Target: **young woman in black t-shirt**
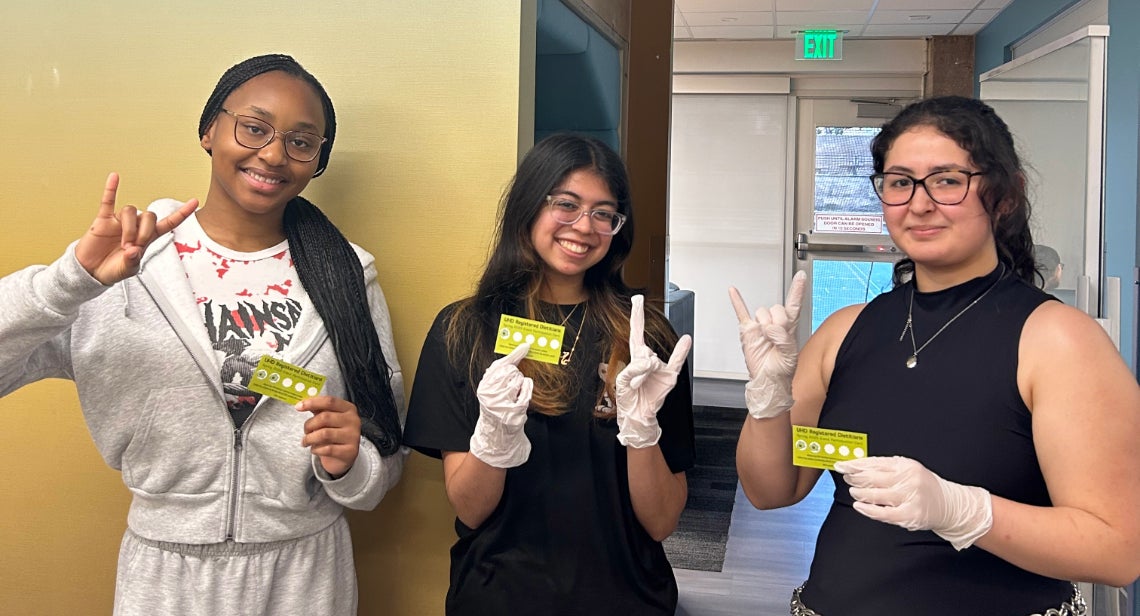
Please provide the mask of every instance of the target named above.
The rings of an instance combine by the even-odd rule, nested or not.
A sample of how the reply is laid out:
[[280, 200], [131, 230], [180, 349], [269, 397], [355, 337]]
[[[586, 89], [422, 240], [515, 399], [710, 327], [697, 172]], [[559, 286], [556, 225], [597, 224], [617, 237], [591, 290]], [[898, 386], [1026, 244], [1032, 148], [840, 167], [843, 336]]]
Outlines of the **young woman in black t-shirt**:
[[[616, 153], [597, 139], [557, 134], [538, 143], [522, 161], [501, 210], [494, 249], [474, 295], [444, 308], [425, 340], [410, 403], [404, 442], [422, 452], [443, 459], [446, 493], [457, 514], [458, 541], [452, 549], [451, 582], [446, 604], [447, 614], [674, 614], [677, 587], [660, 542], [675, 529], [687, 495], [685, 472], [694, 463], [690, 383], [678, 378], [691, 344], [687, 336], [677, 339], [664, 316], [625, 286], [620, 273], [633, 239], [633, 219], [625, 167]], [[497, 360], [494, 350], [502, 314], [565, 326], [560, 360], [553, 364], [525, 358], [528, 344]]]

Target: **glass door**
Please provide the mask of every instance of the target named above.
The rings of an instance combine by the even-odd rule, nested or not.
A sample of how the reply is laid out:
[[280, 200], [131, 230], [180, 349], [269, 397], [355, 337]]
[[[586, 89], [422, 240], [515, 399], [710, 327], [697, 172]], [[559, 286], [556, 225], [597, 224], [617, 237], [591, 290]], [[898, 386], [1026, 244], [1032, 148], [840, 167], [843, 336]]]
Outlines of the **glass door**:
[[[869, 144], [886, 119], [860, 117], [859, 109], [870, 105], [876, 112], [891, 111], [887, 105], [839, 99], [814, 99], [800, 98], [798, 105], [796, 194], [793, 238], [796, 270], [806, 270], [809, 284], [801, 314], [799, 338], [804, 341], [833, 311], [851, 304], [864, 303], [890, 288], [893, 265], [902, 255], [887, 234], [879, 201], [868, 178], [873, 172]], [[878, 116], [891, 113], [873, 113]]]

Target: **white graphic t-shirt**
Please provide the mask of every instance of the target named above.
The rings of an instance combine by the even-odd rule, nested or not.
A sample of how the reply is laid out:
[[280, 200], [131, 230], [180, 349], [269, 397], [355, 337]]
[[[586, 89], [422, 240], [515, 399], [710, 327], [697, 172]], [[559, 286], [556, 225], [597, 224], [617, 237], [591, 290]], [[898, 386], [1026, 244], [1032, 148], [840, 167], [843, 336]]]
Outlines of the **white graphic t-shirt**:
[[228, 249], [211, 240], [201, 228], [195, 215], [174, 229], [174, 241], [221, 368], [221, 378], [227, 404], [237, 427], [241, 427], [260, 398], [260, 394], [250, 391], [247, 387], [255, 367], [264, 354], [282, 358], [282, 352], [291, 340], [307, 298], [298, 280], [286, 241], [264, 250], [248, 253]]

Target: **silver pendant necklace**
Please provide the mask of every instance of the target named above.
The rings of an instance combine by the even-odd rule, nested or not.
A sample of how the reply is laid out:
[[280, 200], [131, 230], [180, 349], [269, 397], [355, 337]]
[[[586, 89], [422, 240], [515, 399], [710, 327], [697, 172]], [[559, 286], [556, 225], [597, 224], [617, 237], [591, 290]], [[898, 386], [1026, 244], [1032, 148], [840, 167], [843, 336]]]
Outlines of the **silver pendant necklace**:
[[984, 292], [951, 318], [929, 338], [921, 346], [917, 346], [914, 335], [913, 320], [913, 303], [916, 290], [916, 283], [912, 280], [912, 290], [909, 301], [907, 318], [904, 328], [899, 337], [899, 342], [901, 342], [909, 330], [912, 344], [912, 353], [907, 359], [905, 364], [908, 369], [912, 369], [917, 366], [919, 353], [924, 349], [951, 324], [983, 299], [1005, 277], [1006, 269], [1002, 262], [1002, 271], [997, 280], [988, 287]]

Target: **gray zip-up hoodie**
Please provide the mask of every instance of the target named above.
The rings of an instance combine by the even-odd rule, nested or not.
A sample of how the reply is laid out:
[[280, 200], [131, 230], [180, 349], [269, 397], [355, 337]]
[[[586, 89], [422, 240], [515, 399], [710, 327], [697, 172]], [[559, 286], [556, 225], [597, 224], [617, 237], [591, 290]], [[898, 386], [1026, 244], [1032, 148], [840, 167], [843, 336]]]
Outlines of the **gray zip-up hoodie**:
[[[362, 438], [357, 460], [347, 474], [333, 481], [302, 443], [304, 421], [312, 415], [264, 395], [240, 431], [235, 429], [223, 397], [221, 372], [170, 233], [149, 245], [137, 275], [108, 288], [91, 277], [76, 260], [73, 243], [59, 260], [48, 266], [31, 266], [0, 279], [5, 308], [0, 314], [0, 396], [43, 378], [68, 378], [75, 381], [86, 424], [103, 459], [119, 471], [133, 495], [127, 524], [137, 534], [148, 539], [188, 544], [279, 541], [312, 534], [333, 523], [344, 507], [372, 510], [400, 477], [408, 449], [383, 459], [371, 442]], [[345, 398], [346, 390], [330, 340], [316, 309], [307, 301], [283, 359], [327, 376], [323, 393]], [[391, 374], [391, 386], [402, 417], [404, 412], [403, 380], [393, 344], [390, 317], [371, 255], [354, 245], [363, 267], [369, 306]], [[161, 219], [180, 205], [174, 200], [159, 200], [149, 207]]]

